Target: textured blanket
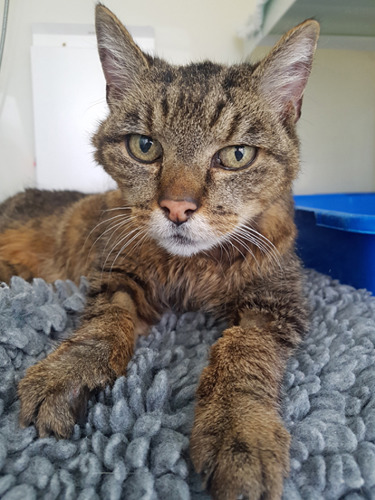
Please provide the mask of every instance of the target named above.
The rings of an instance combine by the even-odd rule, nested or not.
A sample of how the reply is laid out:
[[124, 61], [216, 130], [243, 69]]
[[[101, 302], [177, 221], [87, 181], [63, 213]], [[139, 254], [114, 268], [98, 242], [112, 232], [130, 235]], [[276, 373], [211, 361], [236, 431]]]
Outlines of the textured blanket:
[[[20, 431], [17, 421], [19, 405], [16, 395], [16, 384], [28, 366], [43, 358], [61, 338], [70, 334], [84, 305], [85, 280], [79, 288], [69, 282], [58, 282], [52, 286], [39, 279], [29, 284], [15, 277], [9, 287], [2, 285], [0, 293], [0, 498], [7, 500], [59, 499], [202, 500], [210, 498], [202, 490], [199, 477], [193, 472], [188, 453], [188, 440], [193, 418], [194, 392], [210, 346], [219, 337], [224, 326], [201, 314], [166, 315], [147, 338], [140, 338], [126, 378], [119, 378], [113, 388], [109, 388], [90, 400], [87, 424], [76, 428], [71, 439], [57, 441], [52, 437], [38, 440], [34, 426]], [[292, 435], [291, 456], [291, 476], [285, 481], [284, 500], [341, 499], [375, 499], [375, 299], [365, 292], [341, 285], [316, 272], [308, 272], [306, 289], [312, 308], [311, 328], [302, 347], [289, 364], [284, 383], [284, 420]]]

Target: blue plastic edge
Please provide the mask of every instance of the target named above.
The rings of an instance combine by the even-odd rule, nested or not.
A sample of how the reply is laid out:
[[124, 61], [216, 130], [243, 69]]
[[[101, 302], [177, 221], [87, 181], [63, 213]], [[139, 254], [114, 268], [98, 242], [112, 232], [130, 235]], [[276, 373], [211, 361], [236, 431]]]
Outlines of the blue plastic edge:
[[295, 201], [295, 209], [298, 210], [314, 213], [316, 224], [321, 227], [365, 234], [375, 234], [375, 216], [359, 214], [350, 214], [346, 212], [319, 209], [318, 207], [307, 207], [302, 204], [298, 206], [298, 197]]
[[366, 234], [375, 234], [375, 217], [371, 216], [364, 216], [345, 214], [338, 212], [339, 213], [331, 212], [316, 212], [316, 221], [317, 225], [324, 227], [335, 229]]

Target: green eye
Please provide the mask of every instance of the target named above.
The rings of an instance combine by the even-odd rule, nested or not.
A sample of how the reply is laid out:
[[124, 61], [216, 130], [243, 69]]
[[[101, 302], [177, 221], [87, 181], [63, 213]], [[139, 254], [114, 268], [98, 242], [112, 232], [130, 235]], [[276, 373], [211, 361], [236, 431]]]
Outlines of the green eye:
[[136, 160], [145, 163], [153, 163], [161, 157], [162, 153], [162, 149], [161, 144], [157, 141], [148, 136], [137, 134], [132, 134], [127, 136], [125, 141], [128, 153]]
[[236, 145], [223, 148], [216, 153], [213, 159], [213, 166], [218, 167], [229, 170], [237, 170], [245, 168], [249, 166], [255, 159], [258, 151], [256, 147], [249, 146], [243, 145]]

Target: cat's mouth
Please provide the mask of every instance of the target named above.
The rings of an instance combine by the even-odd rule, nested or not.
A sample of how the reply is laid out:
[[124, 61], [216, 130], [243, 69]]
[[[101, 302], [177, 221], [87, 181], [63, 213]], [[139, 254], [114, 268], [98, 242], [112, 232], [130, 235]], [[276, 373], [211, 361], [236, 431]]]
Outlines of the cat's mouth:
[[171, 254], [185, 257], [189, 257], [202, 251], [208, 250], [216, 245], [219, 239], [203, 216], [198, 217], [196, 216], [178, 227], [172, 222], [166, 219], [162, 213], [155, 212], [151, 215], [149, 227], [149, 233], [157, 242], [157, 243]]
[[185, 244], [189, 245], [194, 244], [194, 241], [187, 237], [183, 235], [176, 233], [178, 234], [173, 235], [172, 238], [175, 241], [181, 244]]
[[206, 244], [202, 246], [202, 241], [197, 241], [186, 235], [179, 232], [177, 227], [175, 232], [172, 234], [167, 234], [163, 237], [157, 239], [160, 245], [166, 249], [169, 253], [186, 257], [193, 255], [206, 248]]

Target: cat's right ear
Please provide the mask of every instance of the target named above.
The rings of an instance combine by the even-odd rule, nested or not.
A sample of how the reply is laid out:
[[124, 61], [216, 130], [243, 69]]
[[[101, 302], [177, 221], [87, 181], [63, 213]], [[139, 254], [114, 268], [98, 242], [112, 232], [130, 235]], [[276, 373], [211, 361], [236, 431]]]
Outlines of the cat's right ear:
[[140, 74], [149, 67], [148, 61], [145, 55], [136, 44], [130, 34], [116, 16], [107, 8], [101, 4], [96, 5], [95, 23], [99, 54], [107, 85], [107, 101], [109, 105], [121, 98], [128, 89], [137, 84]]

